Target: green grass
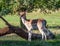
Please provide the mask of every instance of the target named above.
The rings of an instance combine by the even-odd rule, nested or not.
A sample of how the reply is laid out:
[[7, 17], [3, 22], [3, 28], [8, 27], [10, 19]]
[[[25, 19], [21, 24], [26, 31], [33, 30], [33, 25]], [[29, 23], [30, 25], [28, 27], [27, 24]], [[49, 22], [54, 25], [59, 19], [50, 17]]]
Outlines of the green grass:
[[[8, 15], [6, 16], [2, 16], [11, 24], [17, 26], [19, 26], [19, 16], [14, 16]], [[6, 26], [4, 22], [4, 20], [3, 22], [0, 18], [0, 28], [2, 28]]]
[[[53, 40], [49, 40], [45, 41], [39, 40], [35, 40], [30, 42], [23, 39], [16, 35], [11, 35], [13, 36], [5, 36], [1, 37], [0, 39], [0, 46], [59, 46], [60, 44], [60, 40], [55, 40], [57, 39]], [[1, 39], [2, 38], [2, 41]]]
[[[41, 41], [43, 40], [34, 40], [30, 42], [20, 37], [15, 34], [16, 35], [8, 35], [0, 37], [0, 46], [60, 46], [60, 29], [56, 28], [49, 28], [56, 36], [57, 37], [53, 40]], [[47, 25], [52, 26], [60, 26], [60, 12], [56, 12], [58, 13], [47, 14], [35, 13], [27, 13], [27, 19], [35, 19], [42, 18], [46, 19], [47, 23]], [[3, 16], [9, 23], [16, 26], [20, 26], [19, 23], [20, 23], [19, 20], [19, 16], [17, 15], [12, 15], [14, 16], [8, 15], [7, 16]], [[5, 23], [0, 19], [0, 28], [6, 27]]]
[[30, 42], [25, 40], [26, 39], [23, 39], [20, 37], [16, 35], [8, 35], [10, 36], [7, 35], [5, 36], [0, 37], [0, 46], [14, 46], [12, 45], [17, 46], [59, 46], [60, 44], [60, 40], [55, 39], [53, 40], [41, 41], [43, 40], [35, 40]]

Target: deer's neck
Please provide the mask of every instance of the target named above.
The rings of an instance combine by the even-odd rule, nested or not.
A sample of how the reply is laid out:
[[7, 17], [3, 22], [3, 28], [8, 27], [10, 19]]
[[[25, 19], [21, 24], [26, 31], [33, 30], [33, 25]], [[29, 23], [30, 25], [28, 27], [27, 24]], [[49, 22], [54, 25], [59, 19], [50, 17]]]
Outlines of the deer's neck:
[[26, 22], [26, 17], [21, 17], [22, 23], [25, 24]]

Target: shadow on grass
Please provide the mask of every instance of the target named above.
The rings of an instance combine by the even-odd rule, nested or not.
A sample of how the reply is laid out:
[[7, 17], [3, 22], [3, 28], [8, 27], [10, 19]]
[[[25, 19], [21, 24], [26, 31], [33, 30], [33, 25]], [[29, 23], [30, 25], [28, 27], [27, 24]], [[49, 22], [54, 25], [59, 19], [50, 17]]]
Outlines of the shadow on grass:
[[54, 29], [60, 29], [60, 26], [56, 25], [57, 26], [47, 26], [47, 28], [54, 28], [52, 29], [56, 28]]
[[0, 39], [0, 46], [59, 46], [60, 45], [60, 41], [56, 40], [44, 41], [38, 41], [40, 40], [30, 42], [26, 41], [9, 41], [11, 40], [1, 41]]
[[60, 39], [60, 34], [56, 34], [56, 39]]

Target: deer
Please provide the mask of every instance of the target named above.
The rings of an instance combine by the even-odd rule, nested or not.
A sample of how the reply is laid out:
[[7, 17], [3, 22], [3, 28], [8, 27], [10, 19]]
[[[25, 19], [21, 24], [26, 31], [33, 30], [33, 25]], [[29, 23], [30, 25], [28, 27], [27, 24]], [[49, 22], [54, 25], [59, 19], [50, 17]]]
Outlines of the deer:
[[26, 19], [26, 14], [27, 12], [25, 8], [24, 10], [20, 11], [18, 12], [20, 13], [18, 13], [21, 19], [23, 24], [24, 24], [28, 31], [28, 41], [31, 41], [32, 31], [32, 30], [37, 29], [38, 29], [42, 36], [42, 39], [45, 39], [43, 38], [47, 39], [47, 35], [46, 35], [48, 31], [47, 32], [46, 23], [47, 23], [45, 19], [35, 19], [31, 20], [30, 18], [30, 20]]

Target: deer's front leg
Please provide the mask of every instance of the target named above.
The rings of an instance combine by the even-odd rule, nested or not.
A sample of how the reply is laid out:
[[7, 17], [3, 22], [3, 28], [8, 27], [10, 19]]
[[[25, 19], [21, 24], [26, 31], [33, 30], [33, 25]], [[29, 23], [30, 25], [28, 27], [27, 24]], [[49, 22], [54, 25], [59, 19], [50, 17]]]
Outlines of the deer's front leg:
[[42, 29], [41, 33], [42, 31], [42, 38], [43, 40], [47, 40], [46, 30], [42, 28], [41, 31]]
[[30, 29], [28, 32], [28, 41], [31, 41], [32, 31]]
[[28, 41], [31, 41], [32, 31], [32, 29], [31, 31], [32, 27], [31, 24], [25, 24], [26, 27], [28, 31]]
[[44, 34], [42, 32], [42, 40], [44, 40]]

